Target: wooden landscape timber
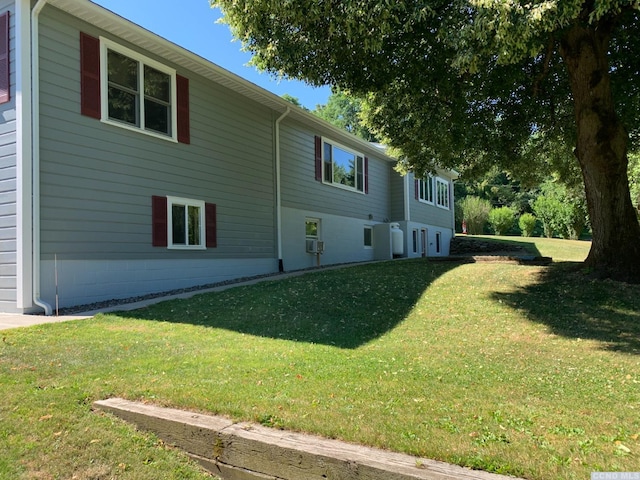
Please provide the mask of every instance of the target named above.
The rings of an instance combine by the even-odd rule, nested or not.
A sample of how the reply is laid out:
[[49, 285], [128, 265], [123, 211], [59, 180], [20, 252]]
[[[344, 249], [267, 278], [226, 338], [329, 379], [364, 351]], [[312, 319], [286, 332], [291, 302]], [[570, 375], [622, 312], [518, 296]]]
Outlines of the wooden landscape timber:
[[242, 422], [237, 423], [225, 418], [112, 398], [95, 402], [95, 407], [136, 425], [139, 429], [152, 432], [165, 442], [184, 450], [207, 470], [225, 480], [349, 480], [353, 479], [372, 480], [503, 480], [513, 478], [481, 471], [477, 471], [445, 463], [308, 435], [269, 428], [260, 425]]

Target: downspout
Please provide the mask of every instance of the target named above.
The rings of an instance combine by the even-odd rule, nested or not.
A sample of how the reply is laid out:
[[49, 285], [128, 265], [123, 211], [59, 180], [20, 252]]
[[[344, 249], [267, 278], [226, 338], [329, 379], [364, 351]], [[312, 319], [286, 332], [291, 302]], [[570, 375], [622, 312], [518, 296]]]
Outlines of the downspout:
[[32, 106], [31, 116], [32, 128], [31, 148], [32, 162], [32, 207], [33, 229], [32, 239], [33, 243], [33, 300], [36, 305], [43, 308], [46, 316], [52, 315], [52, 307], [40, 298], [41, 261], [40, 256], [41, 251], [40, 244], [40, 166], [40, 113], [39, 104], [40, 100], [39, 87], [39, 15], [48, 0], [38, 0], [31, 13], [31, 61], [32, 79], [31, 84]]
[[291, 111], [290, 107], [287, 107], [286, 111], [275, 121], [275, 151], [276, 173], [276, 208], [277, 238], [278, 260], [278, 264], [279, 272], [284, 272], [282, 245], [282, 212], [281, 189], [281, 160], [280, 137], [280, 123]]
[[409, 174], [407, 173], [404, 177], [404, 184], [405, 182], [404, 191], [405, 189], [404, 202], [405, 220], [407, 223], [411, 221], [410, 209], [410, 195], [411, 195], [409, 179]]

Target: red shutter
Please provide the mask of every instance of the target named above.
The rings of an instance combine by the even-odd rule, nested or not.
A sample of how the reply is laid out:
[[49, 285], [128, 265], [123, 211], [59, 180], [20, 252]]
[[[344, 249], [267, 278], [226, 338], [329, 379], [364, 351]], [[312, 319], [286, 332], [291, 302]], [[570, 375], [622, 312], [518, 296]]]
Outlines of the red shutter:
[[322, 140], [320, 136], [315, 136], [315, 180], [322, 182]]
[[101, 119], [100, 64], [100, 40], [81, 32], [80, 35], [80, 43], [81, 57], [80, 61], [81, 75], [81, 113], [92, 118]]
[[217, 248], [217, 208], [216, 204], [206, 203], [205, 207], [206, 247], [211, 248]]
[[10, 99], [10, 47], [9, 43], [10, 39], [9, 12], [6, 12], [0, 16], [0, 103], [7, 103]]
[[419, 180], [417, 179], [414, 180], [415, 192], [415, 199], [418, 200], [419, 200]]
[[167, 198], [160, 196], [152, 196], [152, 245], [155, 247], [168, 247], [168, 219]]
[[368, 157], [364, 157], [364, 193], [367, 194], [369, 193], [369, 183], [368, 178], [369, 174], [368, 170], [369, 162]]
[[180, 143], [190, 144], [190, 121], [189, 98], [189, 79], [178, 75], [176, 77], [177, 111], [177, 138]]

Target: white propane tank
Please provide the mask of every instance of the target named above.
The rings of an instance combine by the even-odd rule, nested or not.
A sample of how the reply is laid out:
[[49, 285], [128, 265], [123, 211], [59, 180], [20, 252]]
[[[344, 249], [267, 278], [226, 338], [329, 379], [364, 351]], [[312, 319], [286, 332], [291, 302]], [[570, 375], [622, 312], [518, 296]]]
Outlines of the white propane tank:
[[399, 255], [404, 255], [404, 248], [403, 233], [398, 223], [390, 223], [391, 230], [392, 242], [392, 253], [394, 256]]

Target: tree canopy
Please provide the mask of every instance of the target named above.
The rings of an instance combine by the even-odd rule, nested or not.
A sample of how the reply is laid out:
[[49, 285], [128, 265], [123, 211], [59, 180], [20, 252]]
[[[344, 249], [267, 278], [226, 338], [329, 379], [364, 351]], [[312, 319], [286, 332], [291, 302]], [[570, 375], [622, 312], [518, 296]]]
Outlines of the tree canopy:
[[305, 110], [309, 110], [301, 104], [299, 98], [293, 96], [287, 93], [286, 93], [282, 95], [281, 94], [281, 98], [291, 103], [296, 106], [301, 108]]
[[328, 99], [327, 104], [323, 105], [318, 105], [312, 113], [340, 128], [368, 141], [376, 141], [375, 137], [371, 132], [364, 124], [360, 116], [362, 109], [362, 100], [343, 91], [334, 89]]
[[627, 170], [629, 149], [636, 150], [640, 142], [640, 2], [636, 0], [412, 0], [407, 1], [265, 0], [212, 0], [212, 4], [220, 7], [233, 32], [254, 55], [253, 64], [276, 75], [302, 79], [314, 85], [329, 84], [366, 98], [363, 115], [372, 132], [401, 158], [405, 168], [421, 174], [437, 166], [482, 172], [493, 165], [511, 173], [561, 171], [567, 178], [580, 176], [585, 186], [594, 239], [587, 263], [599, 276], [640, 282], [640, 228], [630, 197]]

